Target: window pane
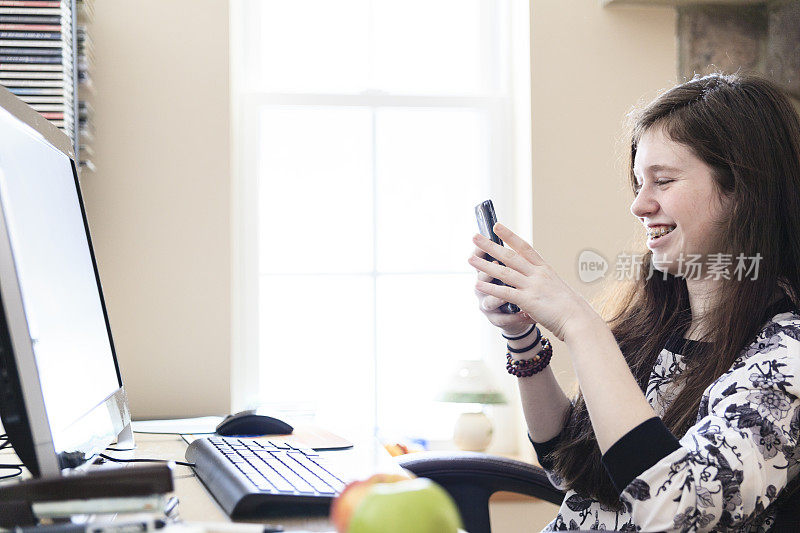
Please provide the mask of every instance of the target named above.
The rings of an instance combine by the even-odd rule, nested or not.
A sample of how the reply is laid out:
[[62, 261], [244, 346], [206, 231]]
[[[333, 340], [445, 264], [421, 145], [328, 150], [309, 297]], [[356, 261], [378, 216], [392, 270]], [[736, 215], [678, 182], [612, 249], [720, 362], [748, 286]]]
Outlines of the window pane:
[[429, 438], [451, 438], [453, 408], [433, 400], [446, 382], [456, 360], [481, 358], [481, 336], [485, 329], [485, 320], [477, 308], [477, 300], [474, 294], [474, 274], [454, 274], [433, 276], [417, 275], [387, 275], [377, 277], [377, 344], [379, 409], [378, 424], [382, 432], [410, 435], [423, 435]]
[[287, 107], [264, 107], [259, 114], [260, 248], [260, 268], [262, 273], [351, 272], [367, 272], [373, 269], [372, 158], [371, 111], [361, 108]]
[[478, 0], [374, 0], [375, 68], [375, 88], [391, 92], [429, 94], [473, 94], [479, 91], [481, 77], [480, 16]]
[[378, 239], [377, 267], [380, 272], [441, 271], [470, 271], [466, 259], [472, 249], [471, 237], [477, 230], [473, 207], [487, 196], [489, 179], [486, 162], [487, 121], [483, 112], [469, 109], [394, 109], [378, 111], [376, 116], [377, 224]]
[[369, 43], [369, 0], [271, 0], [260, 3], [261, 13], [260, 23], [256, 27], [259, 34], [245, 42], [255, 42], [260, 53], [255, 55], [259, 59], [246, 70], [247, 85], [275, 92], [357, 92], [366, 88], [368, 73]]
[[344, 434], [360, 433], [374, 427], [373, 302], [373, 279], [369, 276], [334, 275], [330, 276], [262, 276], [260, 296], [260, 382], [261, 400], [267, 404], [276, 402], [308, 406], [316, 411], [316, 423]]

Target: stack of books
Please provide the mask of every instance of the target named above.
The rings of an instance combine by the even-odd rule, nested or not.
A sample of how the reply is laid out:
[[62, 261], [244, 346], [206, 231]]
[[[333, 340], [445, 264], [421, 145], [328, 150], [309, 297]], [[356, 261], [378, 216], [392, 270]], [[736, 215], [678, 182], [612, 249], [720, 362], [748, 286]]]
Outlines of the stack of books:
[[[26, 479], [19, 482], [0, 485], [0, 528], [11, 530], [39, 525], [49, 521], [69, 523], [70, 518], [84, 519], [89, 515], [113, 517], [128, 514], [137, 518], [146, 516], [146, 520], [137, 527], [120, 528], [115, 531], [143, 532], [153, 529], [154, 521], [166, 515], [174, 515], [175, 499], [167, 499], [166, 494], [174, 490], [172, 467], [166, 463], [154, 465], [106, 468], [100, 467], [70, 473], [61, 477]], [[71, 533], [78, 530], [93, 531], [93, 528], [73, 528], [58, 529], [64, 533]]]
[[60, 128], [75, 142], [76, 131], [75, 124], [76, 72], [73, 39], [73, 23], [72, 2], [68, 0], [0, 0], [0, 83]]

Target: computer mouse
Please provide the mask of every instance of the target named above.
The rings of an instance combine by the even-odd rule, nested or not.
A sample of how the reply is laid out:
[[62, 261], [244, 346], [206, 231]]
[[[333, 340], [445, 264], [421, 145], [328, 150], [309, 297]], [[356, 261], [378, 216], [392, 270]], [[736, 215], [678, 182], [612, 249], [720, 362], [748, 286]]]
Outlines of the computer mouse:
[[216, 428], [216, 433], [222, 436], [249, 436], [282, 435], [291, 434], [293, 431], [293, 427], [284, 421], [269, 416], [257, 414], [251, 410], [249, 411], [243, 411], [226, 417]]

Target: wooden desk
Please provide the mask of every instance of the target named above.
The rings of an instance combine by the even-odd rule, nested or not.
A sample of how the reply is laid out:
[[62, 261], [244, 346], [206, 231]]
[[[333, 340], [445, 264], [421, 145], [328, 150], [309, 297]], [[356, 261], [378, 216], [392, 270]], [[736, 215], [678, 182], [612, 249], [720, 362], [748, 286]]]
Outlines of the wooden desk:
[[[207, 490], [191, 468], [177, 465], [174, 472], [175, 490], [174, 494], [180, 501], [178, 508], [180, 518], [187, 522], [229, 522], [230, 519]], [[355, 478], [364, 478], [376, 472], [402, 472], [399, 466], [378, 443], [357, 446], [353, 449], [322, 453], [333, 453], [352, 466]], [[159, 434], [138, 434], [134, 435], [138, 448], [131, 454], [115, 452], [114, 457], [160, 458], [185, 461], [186, 442], [179, 435]], [[262, 522], [283, 525], [286, 531], [299, 530], [318, 532], [332, 531], [333, 527], [327, 517], [272, 517]]]

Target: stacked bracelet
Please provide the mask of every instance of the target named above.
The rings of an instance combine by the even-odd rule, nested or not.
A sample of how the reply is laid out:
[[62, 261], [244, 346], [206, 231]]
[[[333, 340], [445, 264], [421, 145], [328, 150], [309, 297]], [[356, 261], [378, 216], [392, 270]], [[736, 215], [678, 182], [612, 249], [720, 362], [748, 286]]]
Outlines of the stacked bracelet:
[[520, 340], [528, 336], [533, 330], [536, 326], [534, 322], [524, 333], [514, 336], [509, 336], [504, 333], [500, 333], [506, 340], [510, 340], [514, 341], [516, 340]]
[[541, 338], [542, 350], [536, 355], [529, 359], [513, 360], [510, 352], [507, 353], [507, 363], [506, 368], [509, 374], [513, 375], [519, 378], [524, 377], [528, 377], [540, 372], [549, 365], [552, 355], [552, 346], [550, 342], [547, 338]]
[[517, 354], [526, 352], [534, 348], [539, 342], [542, 337], [541, 331], [536, 327], [537, 335], [534, 341], [527, 346], [523, 348], [512, 348], [507, 342], [507, 348], [508, 352]]

